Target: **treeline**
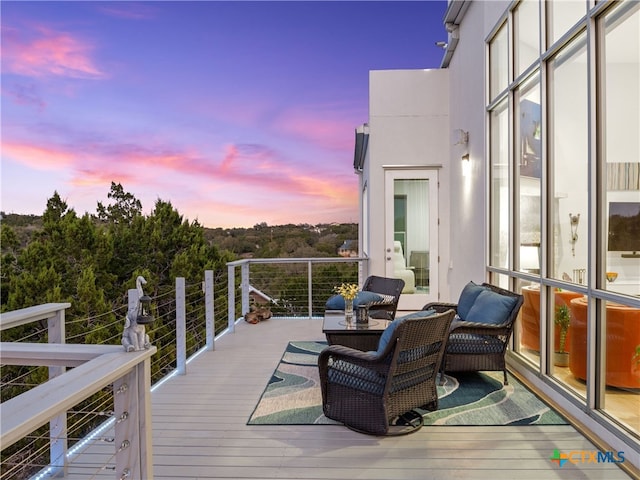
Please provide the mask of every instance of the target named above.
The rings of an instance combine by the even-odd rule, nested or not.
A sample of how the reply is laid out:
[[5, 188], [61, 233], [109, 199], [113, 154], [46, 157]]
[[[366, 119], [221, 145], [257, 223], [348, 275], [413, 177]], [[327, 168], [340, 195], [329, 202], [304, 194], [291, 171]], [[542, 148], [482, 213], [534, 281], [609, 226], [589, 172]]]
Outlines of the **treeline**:
[[[68, 302], [72, 306], [65, 311], [66, 343], [116, 344], [120, 342], [128, 300], [127, 290], [135, 287], [135, 279], [141, 274], [148, 281], [143, 290], [154, 299], [154, 324], [147, 330], [162, 359], [152, 362], [152, 382], [162, 377], [175, 367], [175, 303], [175, 277], [185, 277], [188, 296], [203, 297], [201, 284], [205, 270], [214, 270], [215, 284], [227, 286], [227, 262], [249, 257], [333, 257], [344, 240], [357, 239], [357, 225], [290, 225], [272, 226], [262, 223], [250, 228], [206, 229], [196, 221], [188, 221], [167, 201], [157, 200], [152, 213], [143, 216], [141, 202], [119, 184], [111, 183], [107, 204], [97, 203], [96, 214], [79, 215], [55, 192], [48, 201], [42, 216], [1, 213], [0, 230], [0, 282], [1, 312], [52, 302]], [[5, 401], [48, 379], [47, 367], [2, 366], [0, 400]], [[261, 286], [284, 300], [273, 312], [290, 313], [287, 308], [305, 285], [293, 275], [273, 275], [261, 277], [270, 284]], [[190, 355], [205, 344], [204, 333], [196, 327], [203, 316], [202, 300], [187, 303], [187, 350]], [[1, 333], [1, 341], [46, 342], [46, 321], [20, 326]], [[37, 431], [33, 441], [26, 439], [2, 451], [2, 464], [12, 464], [24, 452], [45, 451], [46, 426]], [[79, 412], [92, 411], [95, 405], [104, 405], [99, 410], [111, 410], [112, 394], [102, 390], [76, 406]], [[69, 437], [80, 438], [104, 419], [100, 418], [87, 422], [71, 415], [69, 419]], [[314, 275], [340, 278], [340, 268], [334, 265], [317, 271]], [[227, 312], [227, 295], [216, 297], [216, 311]], [[227, 325], [225, 318], [215, 325], [216, 333]], [[325, 297], [332, 292], [328, 285]], [[328, 279], [321, 284], [331, 285]]]
[[49, 302], [70, 302], [67, 318], [89, 318], [110, 312], [126, 303], [126, 291], [135, 286], [135, 278], [142, 274], [148, 281], [144, 291], [153, 297], [162, 294], [164, 289], [172, 289], [176, 277], [185, 277], [187, 283], [202, 281], [204, 270], [225, 271], [227, 262], [241, 258], [320, 257], [334, 257], [343, 241], [357, 239], [357, 224], [290, 225], [270, 226], [262, 222], [251, 228], [205, 228], [196, 221], [189, 222], [167, 201], [157, 200], [151, 215], [142, 215], [142, 203], [120, 185], [112, 182], [107, 204], [97, 203], [96, 215], [79, 215], [63, 201], [57, 192], [49, 199], [42, 216], [3, 213], [0, 226], [1, 274], [0, 296], [2, 312]]

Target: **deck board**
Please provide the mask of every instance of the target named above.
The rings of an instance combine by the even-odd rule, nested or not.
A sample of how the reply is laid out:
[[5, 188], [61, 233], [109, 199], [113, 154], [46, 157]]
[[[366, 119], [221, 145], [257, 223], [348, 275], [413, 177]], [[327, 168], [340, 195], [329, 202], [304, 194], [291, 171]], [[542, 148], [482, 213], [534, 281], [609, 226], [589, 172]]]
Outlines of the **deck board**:
[[[382, 438], [358, 434], [340, 425], [300, 426], [246, 425], [248, 420], [289, 341], [322, 340], [321, 320], [295, 320], [273, 319], [254, 325], [239, 322], [235, 331], [216, 340], [215, 351], [203, 353], [187, 365], [187, 374], [173, 377], [152, 392], [154, 475], [159, 480], [252, 479], [368, 479], [373, 480], [424, 479], [510, 479], [529, 480], [575, 478], [611, 480], [631, 478], [615, 464], [566, 464], [561, 470], [548, 459], [555, 450], [596, 450], [595, 446], [571, 426], [473, 427], [425, 427], [414, 434], [402, 437]], [[109, 459], [103, 444], [98, 448], [91, 447], [73, 463], [66, 479], [115, 478], [113, 469], [96, 472], [97, 466]]]

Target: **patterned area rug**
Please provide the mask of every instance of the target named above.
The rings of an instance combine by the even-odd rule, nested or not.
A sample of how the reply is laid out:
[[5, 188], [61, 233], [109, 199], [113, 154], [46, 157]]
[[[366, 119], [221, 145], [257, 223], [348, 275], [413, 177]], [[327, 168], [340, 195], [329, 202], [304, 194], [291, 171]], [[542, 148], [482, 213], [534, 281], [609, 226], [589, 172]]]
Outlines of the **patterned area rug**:
[[[444, 385], [438, 387], [439, 399], [439, 410], [434, 412], [422, 411], [426, 425], [463, 425], [467, 426], [512, 425], [539, 425], [566, 424], [565, 419], [547, 405], [515, 378], [509, 375], [509, 385], [502, 386], [502, 372], [478, 372], [446, 376]], [[249, 425], [278, 425], [337, 424], [323, 415], [317, 363], [317, 355], [327, 346], [325, 342], [290, 342], [248, 422]]]

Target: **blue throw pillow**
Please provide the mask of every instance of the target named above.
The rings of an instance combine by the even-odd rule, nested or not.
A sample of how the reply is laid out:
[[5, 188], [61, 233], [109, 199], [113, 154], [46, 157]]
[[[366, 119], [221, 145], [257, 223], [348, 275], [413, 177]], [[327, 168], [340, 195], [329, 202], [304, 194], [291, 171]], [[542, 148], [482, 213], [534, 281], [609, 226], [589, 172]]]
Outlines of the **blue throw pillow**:
[[457, 308], [457, 314], [464, 320], [468, 320], [468, 315], [473, 305], [480, 293], [487, 290], [487, 288], [483, 286], [480, 286], [471, 281], [464, 287], [461, 293], [458, 301]]
[[[353, 303], [355, 309], [360, 305], [367, 305], [374, 303], [383, 302], [384, 297], [374, 292], [366, 291], [359, 291], [356, 296]], [[345, 299], [340, 295], [334, 295], [327, 300], [325, 307], [328, 310], [345, 310]]]
[[414, 318], [422, 318], [433, 315], [437, 312], [432, 309], [424, 311], [420, 311], [397, 318], [390, 323], [383, 332], [379, 340], [377, 352], [379, 354], [383, 352], [389, 342], [393, 337], [396, 329], [399, 324], [406, 320]]
[[382, 296], [374, 292], [368, 291], [359, 291], [354, 301], [354, 308], [356, 308], [360, 305], [370, 305], [368, 304], [379, 302], [383, 300]]
[[327, 300], [325, 307], [328, 310], [344, 310], [345, 306], [345, 303], [344, 298], [340, 295], [334, 295]]
[[510, 313], [517, 302], [517, 298], [503, 295], [489, 290], [485, 290], [478, 295], [465, 320], [476, 323], [482, 323], [492, 325], [501, 325], [506, 322]]

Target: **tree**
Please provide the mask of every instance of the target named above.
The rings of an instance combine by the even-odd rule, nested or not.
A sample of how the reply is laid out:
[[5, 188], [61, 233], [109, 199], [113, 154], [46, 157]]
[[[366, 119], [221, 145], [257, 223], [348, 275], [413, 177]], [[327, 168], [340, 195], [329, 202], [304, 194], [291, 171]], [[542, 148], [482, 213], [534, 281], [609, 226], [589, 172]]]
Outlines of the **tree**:
[[112, 181], [110, 191], [107, 196], [109, 199], [113, 199], [114, 203], [105, 207], [102, 202], [98, 202], [97, 207], [97, 215], [99, 219], [111, 223], [129, 225], [132, 223], [133, 219], [141, 215], [142, 209], [142, 204], [133, 194], [124, 191], [123, 186]]

